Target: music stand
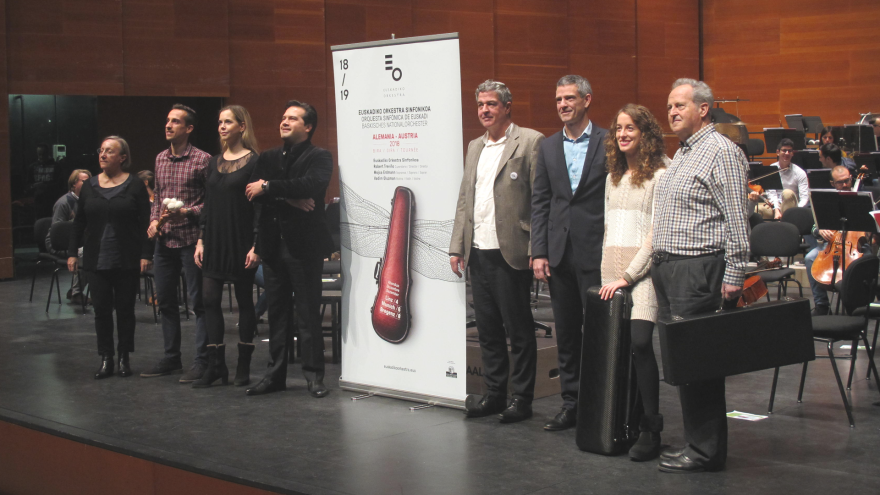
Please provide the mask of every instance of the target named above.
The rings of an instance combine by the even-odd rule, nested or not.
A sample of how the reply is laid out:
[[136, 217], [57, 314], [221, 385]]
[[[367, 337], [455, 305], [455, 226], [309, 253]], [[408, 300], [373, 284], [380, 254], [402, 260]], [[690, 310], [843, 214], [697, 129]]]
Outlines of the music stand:
[[794, 144], [794, 151], [801, 150], [806, 148], [805, 133], [796, 129], [776, 128], [764, 128], [763, 130], [767, 152], [771, 153], [776, 151], [779, 143], [782, 139], [787, 138], [792, 140]]
[[831, 180], [831, 169], [821, 169], [807, 170], [808, 180], [809, 189], [829, 189]]
[[[833, 190], [810, 190], [810, 197], [815, 223], [819, 230], [838, 230], [841, 234], [841, 239], [845, 241], [848, 231], [877, 233], [877, 225], [870, 213], [874, 208], [872, 196], [870, 192], [841, 191]], [[832, 284], [837, 280], [838, 267], [840, 272], [845, 271], [845, 257], [840, 257], [840, 266], [835, 258], [833, 265]]]
[[759, 185], [765, 190], [780, 190], [784, 189], [779, 173], [780, 169], [776, 166], [750, 165], [749, 176], [749, 183], [755, 185]]
[[794, 114], [790, 115], [784, 115], [788, 127], [802, 132], [806, 132], [805, 127], [804, 118], [802, 114]]
[[861, 174], [861, 167], [864, 166], [868, 169], [867, 174], [870, 177], [877, 177], [878, 161], [880, 161], [880, 153], [871, 153], [867, 154], [857, 154], [853, 156], [853, 158], [856, 164], [856, 173]]
[[795, 152], [792, 159], [792, 163], [796, 164], [805, 170], [814, 169], [819, 169], [823, 168], [822, 164], [819, 159], [819, 154], [818, 150], [800, 150]]
[[819, 134], [824, 127], [820, 116], [805, 116], [803, 118], [805, 127], [805, 131], [810, 133]]
[[876, 142], [873, 132], [873, 127], [870, 125], [844, 125], [842, 138], [844, 139], [846, 147], [856, 152], [864, 153], [877, 151]]

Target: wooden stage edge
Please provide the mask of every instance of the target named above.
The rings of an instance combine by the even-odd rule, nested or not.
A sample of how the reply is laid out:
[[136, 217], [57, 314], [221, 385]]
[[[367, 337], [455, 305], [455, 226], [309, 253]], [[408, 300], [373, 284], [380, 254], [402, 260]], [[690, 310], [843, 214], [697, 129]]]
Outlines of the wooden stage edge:
[[12, 417], [17, 414], [0, 409], [0, 474], [0, 493], [17, 495], [22, 494], [174, 494], [211, 493], [217, 495], [287, 493], [296, 494], [301, 492], [285, 490], [211, 471], [208, 465], [197, 467], [162, 461], [157, 458], [84, 438]]

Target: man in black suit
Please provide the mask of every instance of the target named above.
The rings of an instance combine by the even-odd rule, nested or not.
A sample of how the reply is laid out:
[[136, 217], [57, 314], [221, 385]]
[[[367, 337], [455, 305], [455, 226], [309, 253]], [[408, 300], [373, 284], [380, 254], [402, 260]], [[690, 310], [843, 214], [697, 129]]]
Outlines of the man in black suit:
[[323, 341], [320, 312], [323, 261], [332, 251], [332, 243], [323, 208], [325, 192], [331, 177], [333, 164], [331, 153], [310, 143], [317, 124], [317, 112], [307, 103], [291, 100], [287, 104], [279, 129], [284, 145], [261, 153], [246, 193], [249, 199], [260, 203], [256, 253], [262, 257], [268, 302], [270, 341], [270, 363], [264, 378], [254, 387], [247, 390], [247, 395], [260, 395], [285, 389], [289, 351], [292, 343], [290, 294], [295, 293], [295, 311], [302, 354], [302, 367], [311, 395], [316, 398], [325, 397], [329, 392], [323, 383], [324, 372]]
[[556, 329], [561, 394], [564, 402], [561, 411], [543, 427], [549, 431], [564, 430], [575, 425], [580, 370], [583, 312], [587, 289], [601, 283], [600, 269], [604, 227], [604, 195], [606, 176], [604, 142], [607, 130], [594, 125], [587, 116], [592, 98], [590, 83], [580, 75], [568, 75], [557, 81], [556, 99], [557, 111], [564, 125], [564, 129], [542, 141], [537, 160], [532, 199], [531, 237], [534, 275], [540, 280], [549, 282]]

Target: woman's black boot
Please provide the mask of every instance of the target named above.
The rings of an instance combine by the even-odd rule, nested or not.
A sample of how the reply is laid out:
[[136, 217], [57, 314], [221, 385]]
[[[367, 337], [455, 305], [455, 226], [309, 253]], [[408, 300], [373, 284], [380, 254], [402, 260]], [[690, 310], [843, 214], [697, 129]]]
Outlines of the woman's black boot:
[[246, 343], [238, 342], [238, 362], [234, 379], [234, 386], [244, 386], [250, 384], [250, 367], [252, 354], [255, 348], [254, 344], [250, 343]]
[[112, 376], [114, 373], [114, 368], [113, 357], [112, 353], [107, 355], [102, 355], [102, 365], [100, 369], [95, 373], [94, 378], [97, 379], [103, 379]]
[[118, 372], [119, 376], [123, 377], [127, 377], [132, 375], [129, 362], [129, 352], [121, 352], [119, 357], [118, 368]]
[[201, 378], [193, 382], [192, 388], [207, 388], [220, 378], [222, 385], [228, 385], [228, 369], [225, 362], [225, 345], [207, 345], [208, 359], [208, 367]]
[[629, 452], [631, 460], [639, 462], [652, 460], [658, 457], [660, 453], [661, 438], [660, 433], [663, 429], [663, 418], [662, 414], [652, 415], [645, 414], [641, 419], [640, 426], [640, 434], [638, 439]]

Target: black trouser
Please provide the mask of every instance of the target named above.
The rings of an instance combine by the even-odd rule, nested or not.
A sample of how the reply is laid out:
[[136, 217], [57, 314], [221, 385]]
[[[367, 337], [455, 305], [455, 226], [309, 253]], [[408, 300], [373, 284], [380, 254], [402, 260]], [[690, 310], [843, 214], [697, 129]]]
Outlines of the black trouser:
[[657, 415], [659, 411], [659, 372], [653, 345], [653, 338], [654, 322], [638, 319], [632, 319], [631, 324], [631, 346], [633, 354], [638, 388], [642, 401], [644, 412], [648, 415]]
[[270, 337], [270, 362], [265, 377], [277, 382], [285, 383], [287, 373], [288, 356], [292, 341], [292, 315], [291, 293], [295, 293], [295, 310], [299, 345], [302, 351], [302, 367], [305, 378], [311, 381], [324, 378], [324, 345], [320, 311], [322, 288], [323, 259], [319, 257], [307, 258], [297, 258], [292, 256], [282, 241], [276, 256], [263, 262], [268, 302], [268, 313]]
[[[509, 373], [511, 378], [512, 397], [523, 399], [531, 404], [534, 394], [537, 354], [534, 321], [530, 305], [530, 293], [533, 271], [513, 269], [504, 259], [499, 249], [483, 250], [473, 248], [470, 255], [469, 265], [476, 321], [479, 335], [483, 367], [483, 377], [488, 395], [507, 397]], [[513, 369], [511, 374], [506, 337], [510, 338]]]
[[582, 331], [592, 331], [592, 328], [584, 328], [584, 309], [586, 302], [586, 295], [589, 288], [601, 284], [601, 270], [582, 270], [577, 268], [569, 240], [563, 258], [557, 266], [550, 269], [549, 285], [556, 332], [560, 383], [563, 407], [576, 411], [579, 384], [582, 337]]
[[[726, 265], [722, 253], [715, 256], [708, 256], [656, 263], [652, 267], [652, 277], [658, 301], [659, 318], [668, 320], [673, 316], [683, 316], [714, 311], [720, 308], [722, 302], [721, 287]], [[685, 453], [688, 457], [710, 468], [721, 468], [725, 464], [727, 452], [727, 427], [725, 391], [725, 378], [715, 379], [691, 383], [679, 387], [686, 446]]]
[[[222, 312], [222, 301], [224, 280], [202, 277], [202, 295], [206, 321], [208, 344], [224, 344], [225, 322]], [[256, 319], [253, 298], [253, 280], [256, 269], [246, 271], [241, 280], [233, 283], [235, 295], [239, 310], [239, 336], [240, 342], [251, 343], [256, 329]]]
[[91, 288], [91, 293], [95, 314], [95, 326], [97, 338], [98, 354], [109, 356], [114, 356], [113, 315], [114, 308], [116, 312], [118, 340], [117, 349], [119, 353], [134, 351], [134, 335], [136, 322], [135, 315], [135, 303], [139, 282], [139, 269], [113, 269], [88, 272], [88, 278]]

